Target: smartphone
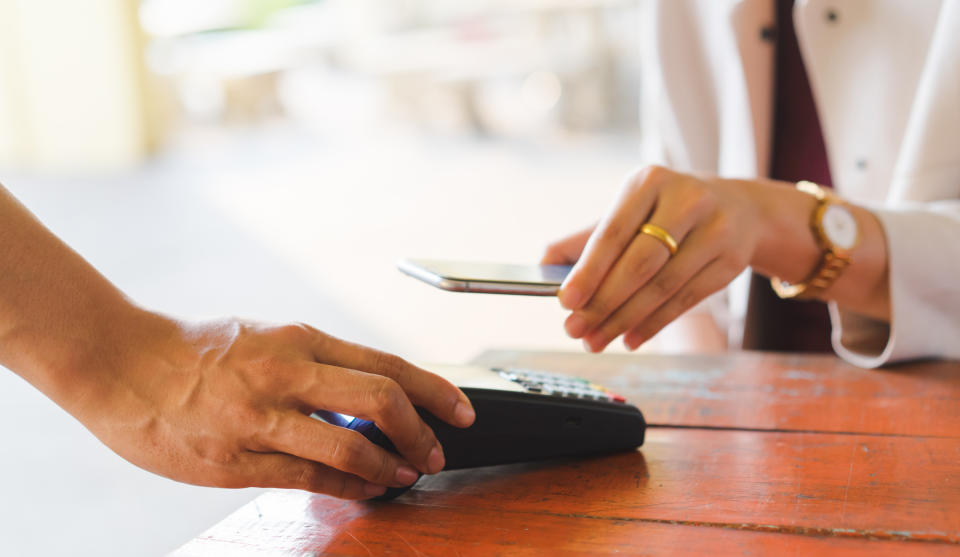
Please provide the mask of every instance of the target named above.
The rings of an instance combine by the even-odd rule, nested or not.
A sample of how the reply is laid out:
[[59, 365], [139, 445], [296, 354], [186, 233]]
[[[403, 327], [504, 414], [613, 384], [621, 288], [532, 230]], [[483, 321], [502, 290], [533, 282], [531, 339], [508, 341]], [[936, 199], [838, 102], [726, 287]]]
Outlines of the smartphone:
[[545, 296], [555, 296], [571, 268], [567, 265], [520, 265], [438, 260], [408, 259], [400, 262], [397, 266], [401, 272], [444, 290], [460, 292]]

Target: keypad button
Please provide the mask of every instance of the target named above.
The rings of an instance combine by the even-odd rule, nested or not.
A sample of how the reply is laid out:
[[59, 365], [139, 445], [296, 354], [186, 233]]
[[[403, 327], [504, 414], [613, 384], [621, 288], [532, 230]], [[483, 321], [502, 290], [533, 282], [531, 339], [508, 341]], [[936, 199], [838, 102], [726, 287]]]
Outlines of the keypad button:
[[583, 378], [561, 374], [523, 368], [490, 368], [501, 376], [522, 386], [526, 392], [575, 399], [580, 399], [622, 403], [625, 402], [625, 397], [612, 392], [600, 385]]

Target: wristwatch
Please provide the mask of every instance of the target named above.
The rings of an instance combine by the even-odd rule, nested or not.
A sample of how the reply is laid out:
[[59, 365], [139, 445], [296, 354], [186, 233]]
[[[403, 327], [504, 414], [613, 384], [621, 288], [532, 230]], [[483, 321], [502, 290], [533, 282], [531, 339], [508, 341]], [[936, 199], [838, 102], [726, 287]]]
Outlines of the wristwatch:
[[776, 277], [771, 278], [771, 286], [780, 298], [796, 298], [800, 299], [813, 298], [828, 289], [850, 263], [850, 254], [861, 238], [856, 218], [848, 205], [825, 188], [808, 181], [802, 181], [795, 184], [798, 190], [814, 196], [818, 201], [811, 220], [811, 227], [818, 244], [822, 251], [821, 257], [816, 267], [806, 280], [798, 283], [788, 283]]

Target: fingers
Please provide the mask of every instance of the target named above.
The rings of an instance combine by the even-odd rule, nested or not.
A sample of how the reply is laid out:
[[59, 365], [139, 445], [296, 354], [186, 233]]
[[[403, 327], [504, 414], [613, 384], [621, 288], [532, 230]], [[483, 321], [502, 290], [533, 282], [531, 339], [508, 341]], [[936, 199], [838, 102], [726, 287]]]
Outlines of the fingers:
[[457, 427], [466, 427], [472, 424], [475, 418], [475, 413], [469, 399], [457, 388], [441, 377], [411, 364], [400, 357], [336, 338], [307, 326], [312, 334], [312, 350], [317, 361], [337, 366], [361, 371], [389, 378], [398, 384], [414, 404], [425, 408], [440, 419]]
[[[725, 221], [718, 216], [719, 199], [715, 190], [700, 179], [651, 166], [640, 174], [625, 191], [610, 217], [603, 222], [589, 240], [584, 253], [561, 290], [561, 302], [573, 311], [565, 323], [568, 334], [575, 338], [583, 338], [589, 350], [599, 351], [620, 334], [641, 322], [670, 299], [705, 266], [718, 257], [723, 246], [735, 252], [738, 248], [729, 246], [731, 228], [720, 226]], [[671, 258], [672, 247], [661, 238], [640, 231], [643, 223], [653, 224], [664, 230], [682, 248]]]
[[[276, 421], [276, 427], [260, 442], [273, 450], [325, 465], [375, 484], [398, 487], [409, 485], [415, 482], [420, 475], [399, 457], [373, 444], [358, 432], [331, 425], [296, 412], [285, 412]], [[355, 493], [356, 487], [347, 486], [342, 489]]]
[[710, 295], [726, 286], [743, 269], [734, 262], [717, 258], [706, 266], [694, 277], [683, 285], [667, 302], [660, 306], [649, 316], [630, 328], [624, 336], [624, 343], [630, 350], [634, 350], [652, 337], [670, 323]]
[[385, 492], [386, 486], [369, 482], [357, 476], [334, 469], [328, 466], [286, 454], [272, 453], [267, 454], [247, 452], [241, 464], [242, 473], [245, 478], [244, 484], [230, 487], [256, 487], [290, 489], [299, 489], [311, 492], [329, 495], [343, 499], [365, 499], [380, 496]]
[[584, 337], [585, 345], [593, 352], [601, 351], [614, 339], [627, 330], [643, 322], [662, 305], [673, 299], [682, 288], [699, 272], [708, 264], [714, 255], [709, 252], [696, 252], [692, 251], [679, 252], [677, 256], [666, 264], [655, 276], [635, 293], [629, 300]]
[[[579, 332], [589, 350], [596, 352], [601, 350], [622, 333], [644, 319], [671, 297], [702, 268], [718, 255], [719, 246], [711, 241], [713, 227], [701, 226], [685, 237], [684, 249], [668, 260], [669, 252], [660, 241], [645, 234], [639, 235], [635, 243], [647, 249], [648, 259], [642, 259], [636, 254], [627, 253], [614, 271], [624, 268], [633, 269], [633, 274], [626, 272], [616, 276], [612, 273], [587, 307], [568, 318], [568, 324], [580, 315], [583, 320], [583, 328]], [[659, 209], [651, 221], [659, 217], [669, 221], [672, 217], [661, 216]], [[682, 221], [674, 220], [672, 225], [678, 227], [686, 225]], [[650, 248], [650, 241], [660, 245]], [[614, 298], [616, 305], [605, 300]]]
[[668, 259], [669, 254], [655, 245], [656, 239], [639, 234], [628, 247], [622, 259], [616, 263], [607, 278], [585, 307], [572, 313], [566, 320], [564, 325], [568, 335], [574, 338], [580, 338], [599, 324], [611, 313], [617, 309], [633, 292], [637, 288], [651, 278]]
[[579, 259], [590, 236], [596, 227], [592, 226], [588, 228], [559, 240], [549, 245], [541, 261], [542, 265], [570, 265], [575, 263]]
[[579, 309], [589, 301], [611, 268], [626, 248], [632, 241], [641, 224], [646, 221], [655, 204], [658, 189], [657, 184], [667, 170], [656, 167], [650, 167], [639, 174], [629, 183], [616, 203], [613, 211], [598, 226], [587, 242], [582, 255], [561, 288], [558, 296], [563, 306], [573, 310]]
[[442, 450], [431, 428], [420, 418], [400, 384], [391, 378], [323, 364], [310, 364], [315, 375], [314, 380], [301, 397], [313, 407], [349, 415], [372, 421], [389, 437], [401, 455], [422, 472], [431, 474], [441, 471], [445, 463]]
[[[568, 317], [565, 326], [569, 335], [574, 338], [580, 338], [589, 331], [593, 330], [603, 323], [658, 272], [671, 256], [669, 248], [660, 240], [648, 234], [641, 234], [636, 235], [585, 306]], [[682, 243], [688, 232], [695, 223], [696, 214], [690, 212], [682, 203], [673, 203], [665, 193], [663, 202], [659, 204], [648, 222], [655, 224], [667, 231], [678, 243]], [[691, 250], [684, 250], [685, 256]]]

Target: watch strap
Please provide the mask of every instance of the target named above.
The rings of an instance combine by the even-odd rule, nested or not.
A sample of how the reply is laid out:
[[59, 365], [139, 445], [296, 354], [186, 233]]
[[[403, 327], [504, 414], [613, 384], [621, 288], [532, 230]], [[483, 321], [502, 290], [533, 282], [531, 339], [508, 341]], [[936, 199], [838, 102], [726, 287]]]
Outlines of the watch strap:
[[802, 299], [813, 298], [827, 289], [850, 263], [850, 258], [827, 250], [823, 255], [814, 272], [807, 280], [794, 284], [787, 283], [776, 277], [771, 278], [771, 285], [776, 294], [781, 298], [787, 299], [792, 298]]
[[835, 197], [823, 187], [808, 181], [801, 181], [796, 184], [796, 189], [817, 198], [818, 203], [811, 217], [811, 229], [818, 243], [824, 251], [814, 270], [808, 278], [801, 282], [793, 284], [783, 281], [777, 277], [771, 277], [771, 286], [778, 296], [785, 299], [793, 298], [802, 299], [813, 298], [828, 289], [850, 263], [850, 258], [848, 253], [836, 249], [829, 245], [824, 245], [824, 235], [822, 229], [822, 216], [825, 209], [829, 204], [838, 202]]

